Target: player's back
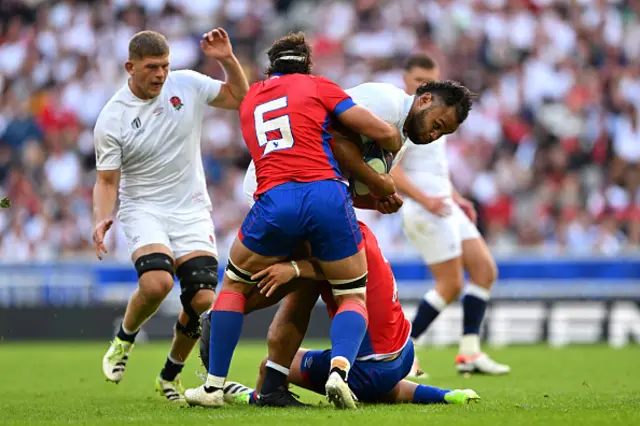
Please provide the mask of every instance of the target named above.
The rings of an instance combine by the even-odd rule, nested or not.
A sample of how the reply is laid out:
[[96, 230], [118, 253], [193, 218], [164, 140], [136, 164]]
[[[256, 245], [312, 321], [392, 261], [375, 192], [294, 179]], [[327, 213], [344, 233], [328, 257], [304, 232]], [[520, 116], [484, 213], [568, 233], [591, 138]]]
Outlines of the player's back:
[[271, 75], [267, 80], [253, 84], [240, 107], [240, 115], [243, 136], [255, 163], [258, 186], [256, 196], [261, 194], [274, 187], [287, 182], [310, 182], [340, 178], [341, 174], [332, 153], [331, 118], [352, 106], [353, 102], [339, 87], [326, 78], [304, 74]]

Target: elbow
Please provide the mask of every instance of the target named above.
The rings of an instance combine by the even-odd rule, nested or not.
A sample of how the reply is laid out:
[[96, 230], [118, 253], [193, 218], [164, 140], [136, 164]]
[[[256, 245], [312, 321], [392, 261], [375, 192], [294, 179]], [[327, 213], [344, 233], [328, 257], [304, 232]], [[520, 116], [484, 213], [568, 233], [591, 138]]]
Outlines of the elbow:
[[384, 137], [381, 139], [385, 141], [384, 149], [390, 151], [394, 154], [400, 150], [402, 146], [402, 139], [400, 133], [397, 128], [389, 125], [384, 132]]

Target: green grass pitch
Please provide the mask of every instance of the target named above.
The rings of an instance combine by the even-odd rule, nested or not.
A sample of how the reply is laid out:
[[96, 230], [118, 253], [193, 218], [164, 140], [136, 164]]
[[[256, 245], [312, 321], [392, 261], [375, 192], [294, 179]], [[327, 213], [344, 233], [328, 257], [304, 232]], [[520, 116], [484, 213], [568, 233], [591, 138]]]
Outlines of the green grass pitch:
[[[304, 401], [323, 405], [306, 410], [261, 409], [245, 406], [228, 406], [221, 409], [173, 408], [154, 393], [154, 380], [162, 365], [168, 349], [168, 343], [139, 344], [132, 353], [124, 380], [118, 385], [106, 382], [101, 373], [101, 359], [108, 343], [38, 343], [20, 344], [1, 342], [0, 347], [0, 424], [47, 425], [81, 424], [94, 425], [271, 425], [319, 426], [336, 425], [381, 426], [432, 425], [478, 426], [521, 425], [640, 425], [640, 348], [636, 346], [616, 350], [603, 346], [584, 346], [556, 349], [541, 346], [508, 348], [490, 351], [497, 359], [512, 366], [513, 374], [503, 377], [461, 377], [456, 374], [453, 365], [455, 349], [436, 350], [421, 349], [419, 353], [424, 367], [431, 375], [430, 384], [450, 388], [471, 387], [483, 397], [480, 403], [466, 406], [431, 405], [365, 406], [354, 412], [340, 412], [331, 408], [319, 396], [295, 388]], [[243, 342], [235, 352], [230, 379], [254, 385], [258, 363], [266, 352], [264, 344]], [[185, 368], [182, 379], [187, 387], [201, 384], [194, 372], [199, 366], [199, 359], [194, 356]], [[323, 348], [321, 343], [307, 343], [306, 347]]]

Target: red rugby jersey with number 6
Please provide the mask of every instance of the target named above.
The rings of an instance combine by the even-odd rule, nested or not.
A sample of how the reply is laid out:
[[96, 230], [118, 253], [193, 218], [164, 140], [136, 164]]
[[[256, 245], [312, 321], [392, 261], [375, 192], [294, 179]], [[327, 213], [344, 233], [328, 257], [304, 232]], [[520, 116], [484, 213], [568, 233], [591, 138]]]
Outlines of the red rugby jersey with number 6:
[[243, 137], [255, 164], [258, 187], [255, 195], [256, 197], [274, 187], [289, 182], [312, 182], [321, 180], [342, 179], [340, 170], [332, 152], [333, 144], [331, 133], [331, 123], [334, 118], [355, 105], [350, 96], [336, 84], [324, 77], [301, 74], [274, 74], [267, 79], [252, 85], [240, 106], [239, 112]]

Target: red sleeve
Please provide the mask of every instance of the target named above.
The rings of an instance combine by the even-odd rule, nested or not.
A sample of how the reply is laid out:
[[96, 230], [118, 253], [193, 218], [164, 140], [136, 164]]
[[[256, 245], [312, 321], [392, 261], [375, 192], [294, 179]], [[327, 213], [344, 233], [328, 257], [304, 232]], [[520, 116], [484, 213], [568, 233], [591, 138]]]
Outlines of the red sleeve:
[[327, 110], [337, 116], [356, 105], [348, 94], [334, 82], [325, 77], [316, 77], [316, 81], [318, 92], [318, 96], [321, 101]]

